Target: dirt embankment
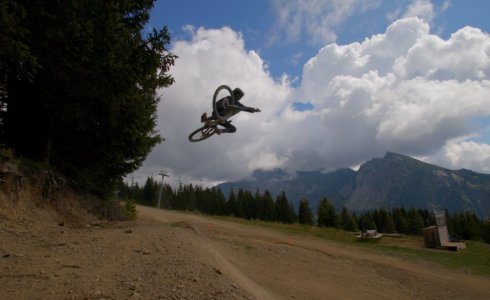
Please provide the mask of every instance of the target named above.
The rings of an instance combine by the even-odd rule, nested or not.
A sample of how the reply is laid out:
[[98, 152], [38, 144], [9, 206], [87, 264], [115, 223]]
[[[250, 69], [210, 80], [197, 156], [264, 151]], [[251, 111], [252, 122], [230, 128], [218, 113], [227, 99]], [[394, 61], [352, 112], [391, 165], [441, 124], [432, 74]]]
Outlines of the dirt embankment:
[[72, 214], [77, 221], [72, 223], [65, 219], [70, 215], [60, 213], [49, 205], [33, 205], [7, 197], [0, 193], [0, 238], [0, 299], [490, 299], [490, 278], [446, 270], [438, 266], [367, 253], [361, 249], [336, 244], [312, 237], [287, 234], [272, 230], [222, 221], [195, 215], [138, 206], [139, 220], [131, 222], [99, 222], [87, 215], [75, 214], [77, 201], [64, 199], [64, 207], [73, 208]]
[[93, 223], [80, 228], [68, 228], [46, 223], [41, 224], [25, 220], [20, 220], [14, 224], [0, 223], [0, 299], [191, 299], [239, 299], [246, 298], [247, 294], [232, 280], [222, 274], [212, 255], [195, 246], [181, 231], [186, 229], [179, 224], [162, 224], [154, 221], [140, 220], [136, 222], [114, 223]]
[[49, 172], [32, 175], [22, 174], [13, 164], [0, 169], [0, 299], [218, 299], [241, 299], [250, 297], [235, 281], [223, 275], [213, 254], [197, 246], [191, 238], [181, 233], [189, 230], [187, 225], [177, 222], [172, 223], [148, 218], [143, 212], [137, 222], [100, 221], [93, 213], [102, 213], [103, 217], [117, 218], [117, 210], [99, 205], [94, 205], [95, 199], [87, 199], [68, 188], [63, 178]]

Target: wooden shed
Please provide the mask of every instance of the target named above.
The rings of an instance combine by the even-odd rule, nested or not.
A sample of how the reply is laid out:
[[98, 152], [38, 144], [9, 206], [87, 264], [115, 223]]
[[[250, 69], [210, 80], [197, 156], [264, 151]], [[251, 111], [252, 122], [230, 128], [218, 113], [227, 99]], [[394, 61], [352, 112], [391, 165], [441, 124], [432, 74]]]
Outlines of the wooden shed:
[[431, 227], [427, 227], [422, 230], [424, 239], [424, 243], [425, 247], [430, 248], [439, 248], [441, 245], [437, 226], [429, 226]]
[[467, 248], [465, 242], [451, 242], [449, 236], [447, 225], [447, 221], [446, 216], [444, 211], [441, 212], [434, 212], [435, 217], [437, 225], [424, 228], [423, 231], [424, 243], [426, 247], [430, 248], [434, 248], [450, 250], [456, 251]]

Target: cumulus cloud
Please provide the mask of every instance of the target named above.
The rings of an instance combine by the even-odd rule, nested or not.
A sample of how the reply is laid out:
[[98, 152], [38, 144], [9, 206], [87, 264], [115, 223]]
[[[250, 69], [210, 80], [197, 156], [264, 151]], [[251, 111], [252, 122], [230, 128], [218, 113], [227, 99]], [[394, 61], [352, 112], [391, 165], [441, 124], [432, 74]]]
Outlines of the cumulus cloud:
[[[249, 170], [248, 165], [255, 167], [260, 166], [251, 160], [265, 149], [258, 147], [257, 140], [263, 144], [264, 135], [268, 134], [278, 112], [286, 106], [285, 98], [289, 91], [287, 77], [280, 81], [273, 81], [264, 62], [256, 52], [246, 50], [242, 36], [229, 28], [209, 29], [187, 27], [193, 38], [189, 41], [179, 41], [174, 44], [172, 52], [179, 56], [171, 72], [177, 82], [169, 88], [162, 91], [158, 111], [158, 130], [167, 140], [156, 147], [147, 159], [138, 174], [154, 173], [163, 168], [174, 174], [212, 181], [245, 176]], [[200, 117], [203, 112], [212, 113], [212, 99], [215, 89], [222, 84], [242, 88], [245, 93], [242, 103], [248, 106], [261, 108], [263, 112], [256, 114], [243, 113], [233, 117], [233, 123], [238, 129], [236, 134], [221, 135], [199, 143], [190, 143], [187, 138], [191, 132], [201, 126]]]
[[[421, 157], [450, 168], [466, 168], [484, 172], [490, 172], [490, 145], [474, 142], [470, 138], [479, 133], [471, 121], [490, 116], [490, 36], [478, 29], [467, 27], [460, 29], [445, 40], [430, 33], [429, 24], [417, 18], [400, 19], [390, 25], [384, 33], [371, 36], [363, 41], [346, 45], [330, 44], [324, 47], [304, 65], [301, 84], [296, 88], [290, 87], [287, 77], [277, 80], [272, 79], [265, 64], [257, 53], [246, 49], [241, 35], [229, 28], [215, 29], [192, 29], [192, 40], [176, 42], [172, 51], [180, 57], [172, 71], [177, 83], [164, 90], [159, 108], [158, 129], [167, 140], [155, 148], [140, 171], [147, 174], [163, 168], [187, 178], [202, 179], [212, 182], [223, 180], [236, 180], [248, 176], [253, 169], [281, 167], [294, 170], [331, 169], [353, 166], [390, 151]], [[239, 130], [234, 134], [224, 134], [199, 143], [190, 143], [187, 139], [190, 132], [200, 126], [199, 118], [202, 112], [211, 112], [211, 100], [215, 88], [222, 84], [241, 87], [246, 94], [242, 101], [246, 105], [262, 108], [262, 112], [257, 114], [242, 113], [232, 118]], [[299, 111], [294, 110], [294, 102], [311, 103], [312, 110]]]
[[[333, 144], [341, 144], [352, 149], [360, 149], [355, 153], [351, 153], [351, 158], [362, 157], [368, 147], [373, 155], [388, 150], [415, 155], [434, 152], [443, 147], [448, 140], [468, 134], [473, 129], [467, 124], [471, 119], [490, 115], [490, 73], [490, 40], [488, 35], [475, 28], [466, 27], [453, 34], [447, 41], [429, 33], [429, 25], [417, 18], [409, 18], [394, 22], [384, 34], [376, 35], [362, 42], [342, 46], [334, 44], [325, 47], [305, 65], [301, 87], [296, 92], [299, 98], [313, 103], [323, 117], [325, 126], [340, 128], [334, 124], [340, 124], [342, 133], [361, 132], [363, 137], [350, 140], [332, 134], [329, 141]], [[317, 147], [330, 149], [324, 156], [331, 157], [332, 146], [318, 144]]]
[[490, 145], [488, 144], [467, 140], [464, 138], [458, 138], [456, 139], [447, 141], [445, 145], [432, 155], [420, 157], [424, 161], [443, 166], [450, 169], [461, 169], [463, 168], [490, 174]]
[[454, 169], [463, 167], [468, 169], [477, 170], [487, 173], [490, 173], [490, 145], [486, 144], [478, 143], [471, 141], [466, 141], [459, 143], [450, 143], [441, 150], [443, 151], [442, 162], [447, 161], [448, 165]]

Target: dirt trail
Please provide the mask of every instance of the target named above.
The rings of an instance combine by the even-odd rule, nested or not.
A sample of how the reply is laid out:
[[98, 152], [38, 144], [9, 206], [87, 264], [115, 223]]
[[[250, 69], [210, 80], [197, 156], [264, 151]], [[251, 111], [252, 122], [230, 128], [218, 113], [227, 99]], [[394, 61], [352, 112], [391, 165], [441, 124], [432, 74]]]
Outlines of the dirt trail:
[[[259, 299], [284, 299], [288, 298], [307, 299], [439, 299], [455, 298], [490, 299], [490, 278], [468, 275], [461, 272], [449, 271], [430, 264], [403, 261], [396, 258], [370, 254], [356, 248], [330, 243], [320, 239], [298, 235], [290, 235], [271, 230], [211, 219], [199, 216], [166, 211], [162, 213], [157, 210], [141, 207], [140, 215], [170, 222], [185, 222], [200, 239], [212, 247], [210, 251], [221, 261], [226, 261], [221, 266], [225, 274], [235, 280], [245, 290]], [[236, 271], [240, 276], [233, 276]], [[259, 295], [253, 291], [260, 291]]]
[[490, 278], [449, 271], [430, 264], [403, 261], [399, 259], [366, 253], [358, 249], [300, 235], [291, 235], [272, 230], [217, 220], [201, 216], [138, 206], [139, 219], [134, 222], [94, 224], [80, 228], [61, 227], [52, 222], [36, 223], [23, 219], [13, 222], [0, 220], [0, 299], [417, 299], [490, 299]]
[[231, 264], [221, 253], [214, 248], [211, 241], [204, 241], [205, 250], [209, 251], [214, 257], [218, 265], [223, 272], [237, 282], [239, 286], [258, 299], [265, 299], [263, 300], [271, 299], [275, 299], [270, 294], [259, 285], [245, 275], [238, 269]]

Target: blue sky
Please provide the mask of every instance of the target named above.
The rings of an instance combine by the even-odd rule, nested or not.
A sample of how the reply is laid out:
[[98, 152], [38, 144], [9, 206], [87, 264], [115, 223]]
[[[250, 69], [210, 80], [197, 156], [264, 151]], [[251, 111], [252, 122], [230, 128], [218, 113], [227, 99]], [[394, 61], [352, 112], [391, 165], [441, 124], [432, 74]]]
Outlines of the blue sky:
[[[261, 56], [268, 64], [269, 69], [273, 76], [279, 77], [282, 73], [286, 73], [293, 77], [301, 75], [301, 69], [308, 59], [314, 56], [324, 44], [317, 42], [312, 42], [309, 35], [304, 31], [298, 40], [277, 42], [271, 45], [269, 43], [270, 36], [276, 32], [277, 13], [274, 7], [274, 1], [262, 0], [209, 0], [205, 1], [193, 0], [181, 0], [179, 1], [157, 1], [151, 17], [150, 25], [159, 28], [163, 26], [168, 26], [173, 40], [182, 40], [189, 39], [189, 35], [184, 28], [188, 25], [196, 27], [217, 28], [227, 26], [238, 32], [242, 33], [247, 49], [252, 49], [259, 52]], [[388, 19], [387, 15], [406, 9], [414, 1], [408, 0], [358, 1], [376, 3], [372, 9], [354, 12], [333, 27], [337, 38], [330, 41], [342, 44], [348, 44], [356, 41], [360, 42], [371, 35], [383, 32], [392, 21]], [[431, 2], [436, 14], [433, 19], [432, 31], [444, 38], [448, 38], [450, 34], [465, 26], [473, 26], [490, 33], [490, 19], [488, 15], [490, 8], [490, 0], [438, 0]], [[336, 1], [323, 0], [319, 2], [334, 2]]]
[[[284, 168], [290, 170], [332, 169], [356, 166], [374, 157], [383, 156], [387, 151], [405, 154], [451, 169], [465, 168], [490, 174], [490, 22], [487, 13], [490, 9], [490, 1], [480, 0], [330, 0], [217, 0], [201, 1], [181, 0], [177, 1], [157, 1], [147, 28], [168, 26], [172, 37], [171, 51], [179, 57], [171, 72], [177, 81], [172, 87], [160, 91], [158, 130], [167, 140], [155, 148], [135, 176], [144, 178], [165, 169], [178, 178], [190, 181], [214, 183], [248, 177], [254, 169]], [[263, 109], [259, 114], [240, 113], [231, 120], [238, 129], [237, 133], [213, 137], [201, 143], [191, 143], [186, 139], [189, 133], [200, 126], [199, 117], [203, 111], [211, 114], [210, 101], [215, 88], [222, 84], [241, 87], [245, 92], [243, 104]]]

